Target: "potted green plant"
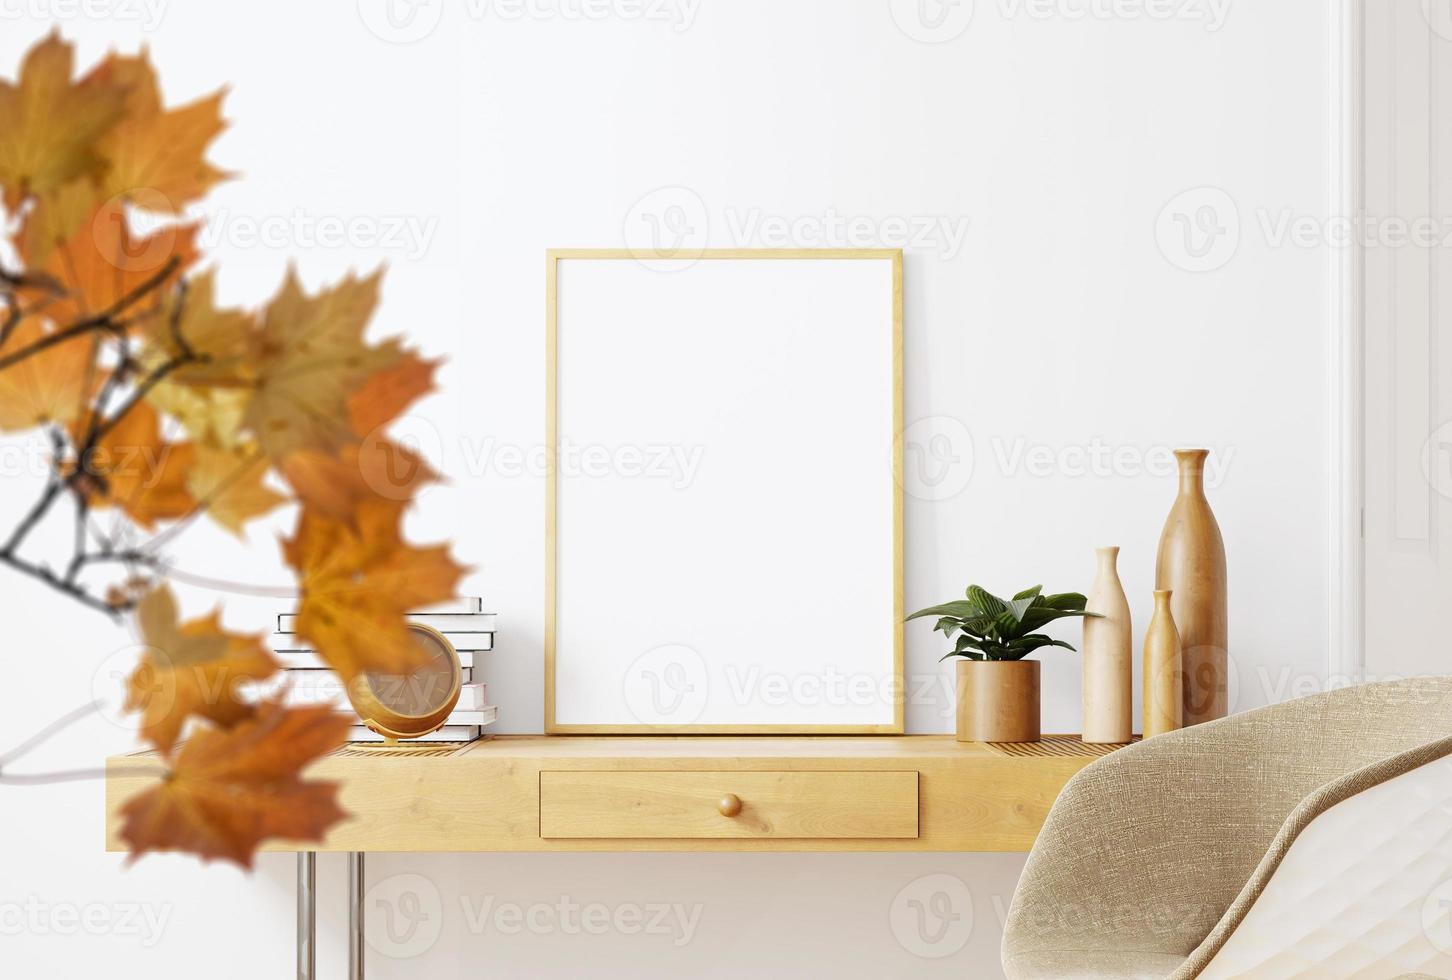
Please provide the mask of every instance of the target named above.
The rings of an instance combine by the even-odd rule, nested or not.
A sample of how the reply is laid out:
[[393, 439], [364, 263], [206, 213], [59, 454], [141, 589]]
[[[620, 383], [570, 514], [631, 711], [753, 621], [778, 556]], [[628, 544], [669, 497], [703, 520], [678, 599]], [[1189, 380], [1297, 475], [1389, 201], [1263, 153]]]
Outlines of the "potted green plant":
[[1040, 632], [1048, 624], [1063, 618], [1097, 616], [1085, 611], [1086, 596], [1076, 593], [1044, 595], [1040, 585], [1021, 591], [1008, 600], [998, 598], [977, 585], [969, 585], [964, 599], [922, 609], [907, 618], [938, 617], [935, 629], [954, 642], [954, 648], [942, 658], [958, 657], [956, 680], [957, 734], [958, 741], [1029, 742], [1040, 739], [1040, 661], [1023, 659], [1042, 647], [1061, 647], [1073, 651], [1073, 645]]

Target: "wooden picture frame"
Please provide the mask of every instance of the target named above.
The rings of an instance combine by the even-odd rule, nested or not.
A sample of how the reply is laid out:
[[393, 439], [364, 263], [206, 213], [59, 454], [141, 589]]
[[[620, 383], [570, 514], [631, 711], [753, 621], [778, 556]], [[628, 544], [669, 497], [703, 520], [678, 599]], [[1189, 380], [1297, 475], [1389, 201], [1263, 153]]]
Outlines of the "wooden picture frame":
[[[621, 249], [559, 249], [546, 252], [546, 460], [545, 731], [562, 734], [899, 734], [903, 733], [902, 252], [898, 249], [707, 249], [680, 257]], [[777, 609], [761, 583], [749, 614], [776, 620], [776, 629], [741, 644], [742, 625], [707, 616], [711, 628], [730, 634], [707, 644], [711, 662], [689, 645], [667, 643], [646, 649], [623, 671], [620, 660], [654, 628], [655, 618], [604, 604], [603, 594], [618, 589], [622, 606], [654, 604], [657, 598], [631, 592], [629, 571], [602, 562], [601, 554], [634, 556], [609, 527], [617, 514], [665, 501], [710, 533], [725, 537], [721, 523], [703, 517], [721, 513], [721, 496], [740, 492], [745, 466], [723, 464], [668, 497], [612, 474], [590, 482], [571, 468], [569, 438], [578, 430], [599, 435], [613, 412], [631, 417], [630, 400], [660, 382], [660, 403], [674, 416], [700, 383], [721, 388], [728, 364], [684, 379], [681, 368], [652, 371], [642, 361], [658, 355], [666, 365], [677, 340], [698, 365], [707, 361], [697, 343], [714, 317], [734, 329], [759, 331], [774, 347], [738, 377], [749, 383], [817, 343], [844, 376], [821, 378], [828, 370], [805, 369], [800, 401], [824, 417], [860, 420], [861, 448], [828, 423], [826, 437], [775, 446], [776, 461], [825, 453], [817, 442], [832, 443], [847, 480], [825, 484], [836, 496], [820, 506], [844, 509], [841, 547], [825, 534], [817, 506], [800, 508], [792, 532], [771, 540], [815, 536], [817, 565], [797, 579], [822, 592], [817, 602], [852, 611], [830, 654], [809, 643], [772, 642], [818, 614], [811, 608]], [[754, 393], [724, 408], [701, 393], [708, 428], [727, 449], [764, 446], [759, 427], [799, 421], [757, 410]], [[640, 708], [641, 683], [678, 677], [676, 704], [705, 686], [700, 709], [659, 711], [659, 703]], [[779, 712], [765, 694], [741, 683], [763, 665], [774, 669], [785, 658], [801, 658], [780, 674], [791, 687], [788, 709]], [[819, 664], [817, 695], [802, 694], [813, 677], [810, 656], [844, 656], [844, 696], [824, 693], [839, 686], [832, 661]], [[644, 557], [640, 577], [665, 593], [691, 576], [669, 574]], [[777, 575], [775, 548], [750, 568], [728, 563], [738, 576]], [[743, 510], [731, 536], [768, 533]], [[847, 568], [850, 542], [861, 539], [864, 569]], [[727, 417], [757, 432], [757, 439], [725, 434]], [[661, 333], [666, 322], [701, 324], [697, 333]], [[618, 371], [623, 379], [616, 390], [587, 391]], [[749, 665], [719, 659], [725, 651], [761, 659]], [[695, 553], [651, 539], [678, 559]], [[845, 584], [838, 592], [815, 580], [835, 575]], [[702, 557], [702, 581], [722, 572]], [[653, 510], [634, 527], [660, 527]], [[694, 506], [713, 493], [719, 497], [715, 509]], [[783, 376], [773, 376], [762, 385], [786, 388]], [[606, 539], [585, 545], [583, 528]], [[763, 299], [743, 315], [754, 288]], [[576, 593], [562, 597], [562, 573]], [[710, 349], [741, 356], [740, 345]], [[726, 671], [731, 694], [715, 682]], [[568, 516], [561, 534], [562, 488]], [[865, 636], [853, 634], [860, 610]], [[603, 448], [628, 446], [611, 437]], [[847, 607], [848, 595], [868, 599]], [[861, 504], [836, 497], [860, 494]]]

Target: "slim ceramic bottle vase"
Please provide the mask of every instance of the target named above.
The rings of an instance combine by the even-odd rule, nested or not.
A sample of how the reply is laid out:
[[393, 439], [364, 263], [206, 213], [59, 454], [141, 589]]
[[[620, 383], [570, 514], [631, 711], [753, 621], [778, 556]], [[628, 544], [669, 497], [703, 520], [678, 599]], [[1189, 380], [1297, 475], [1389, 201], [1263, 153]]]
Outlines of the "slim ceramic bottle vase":
[[1143, 653], [1143, 734], [1146, 738], [1183, 727], [1183, 684], [1181, 640], [1173, 616], [1170, 590], [1156, 590], [1154, 594], [1154, 610], [1145, 639]]
[[1133, 643], [1130, 607], [1117, 572], [1118, 547], [1096, 548], [1097, 572], [1085, 609], [1103, 618], [1084, 618], [1082, 652], [1083, 674], [1083, 742], [1126, 744], [1132, 737], [1132, 653]]
[[1184, 667], [1183, 724], [1188, 726], [1223, 717], [1227, 710], [1227, 661], [1228, 629], [1226, 556], [1222, 536], [1205, 494], [1203, 474], [1208, 450], [1176, 450], [1179, 474], [1179, 491], [1160, 538], [1156, 570], [1156, 589], [1173, 591], [1172, 612], [1182, 642]]

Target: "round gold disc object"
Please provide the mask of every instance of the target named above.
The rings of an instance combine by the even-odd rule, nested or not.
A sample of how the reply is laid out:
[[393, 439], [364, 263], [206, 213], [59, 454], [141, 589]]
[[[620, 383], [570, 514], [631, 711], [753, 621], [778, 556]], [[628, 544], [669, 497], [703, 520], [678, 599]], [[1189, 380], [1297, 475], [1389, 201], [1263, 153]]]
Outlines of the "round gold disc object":
[[429, 626], [410, 623], [408, 627], [412, 639], [428, 656], [426, 663], [408, 675], [363, 672], [349, 685], [348, 696], [352, 706], [367, 727], [388, 739], [412, 739], [431, 734], [443, 726], [458, 700], [461, 692], [462, 670], [458, 652], [443, 634]]

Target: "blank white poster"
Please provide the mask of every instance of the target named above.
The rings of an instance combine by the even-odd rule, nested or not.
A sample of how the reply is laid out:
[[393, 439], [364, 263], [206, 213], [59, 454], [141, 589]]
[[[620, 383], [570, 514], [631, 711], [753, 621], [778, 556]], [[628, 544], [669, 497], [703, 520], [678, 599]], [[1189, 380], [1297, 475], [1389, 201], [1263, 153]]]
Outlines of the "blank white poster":
[[762, 725], [829, 731], [894, 731], [900, 636], [894, 429], [898, 370], [893, 255], [879, 252], [872, 258], [716, 258], [642, 263], [624, 257], [556, 259], [554, 729], [733, 731]]

